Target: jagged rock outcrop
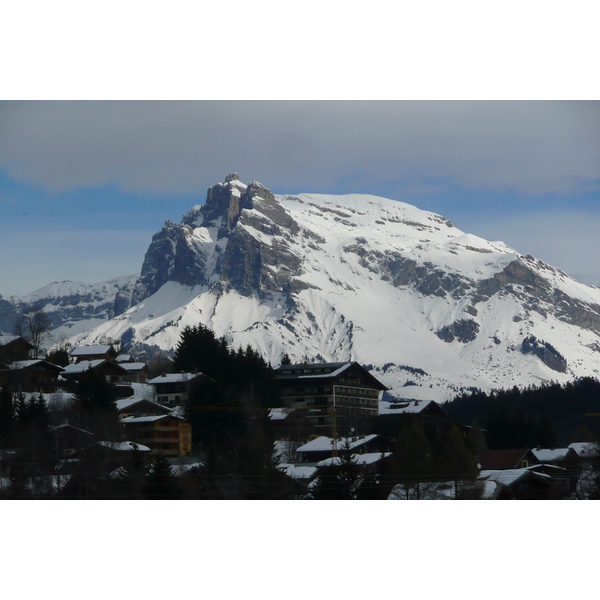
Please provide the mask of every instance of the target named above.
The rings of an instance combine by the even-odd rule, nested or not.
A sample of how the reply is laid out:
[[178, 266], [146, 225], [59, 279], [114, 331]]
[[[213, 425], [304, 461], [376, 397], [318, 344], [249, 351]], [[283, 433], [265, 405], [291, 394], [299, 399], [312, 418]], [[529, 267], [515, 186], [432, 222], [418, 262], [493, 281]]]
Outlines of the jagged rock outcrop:
[[[291, 288], [294, 276], [300, 268], [300, 257], [290, 249], [288, 242], [298, 231], [298, 225], [265, 186], [255, 181], [247, 185], [240, 182], [237, 173], [231, 173], [220, 183], [209, 188], [204, 206], [195, 207], [186, 214], [179, 225], [167, 220], [161, 231], [154, 236], [145, 257], [140, 277], [132, 297], [132, 305], [140, 302], [157, 291], [169, 280], [186, 285], [208, 285], [217, 281], [228, 284], [243, 295], [255, 294], [264, 297], [270, 293]], [[275, 237], [271, 244], [262, 243], [256, 232]]]

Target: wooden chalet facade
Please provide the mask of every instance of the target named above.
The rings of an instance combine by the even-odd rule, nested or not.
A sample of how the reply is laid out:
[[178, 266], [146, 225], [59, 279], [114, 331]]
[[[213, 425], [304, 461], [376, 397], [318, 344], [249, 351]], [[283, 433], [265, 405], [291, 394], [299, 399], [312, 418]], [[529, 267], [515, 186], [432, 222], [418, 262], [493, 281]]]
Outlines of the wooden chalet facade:
[[69, 365], [64, 369], [62, 375], [65, 380], [72, 381], [78, 381], [86, 371], [91, 370], [104, 377], [108, 383], [115, 384], [121, 383], [129, 381], [129, 372], [119, 364], [115, 362], [103, 359], [99, 359], [88, 361], [81, 361], [77, 363]]
[[77, 363], [84, 361], [106, 360], [113, 361], [117, 358], [117, 353], [112, 345], [103, 345], [99, 344], [97, 345], [80, 346], [72, 349], [69, 353], [70, 357]]
[[62, 373], [63, 368], [48, 361], [41, 359], [32, 359], [34, 360], [19, 361], [11, 363], [8, 369], [0, 371], [0, 383], [6, 383], [12, 391], [21, 391], [27, 393], [54, 393], [62, 386], [58, 376]]
[[142, 399], [127, 399], [117, 400], [117, 409], [120, 419], [131, 417], [144, 417], [170, 414], [171, 409], [156, 403], [150, 400]]
[[364, 424], [378, 415], [380, 393], [388, 389], [357, 362], [331, 363], [283, 365], [274, 371], [281, 388], [284, 405], [300, 412], [312, 423], [317, 434], [333, 436], [364, 432]]
[[14, 362], [29, 360], [32, 351], [34, 350], [34, 346], [22, 337], [14, 335], [0, 335], [0, 361], [8, 365]]
[[127, 438], [150, 448], [153, 452], [175, 457], [190, 454], [192, 449], [192, 435], [191, 424], [183, 419], [172, 415], [158, 415], [142, 417], [127, 417], [120, 420]]
[[477, 455], [477, 459], [481, 470], [501, 470], [526, 468], [533, 465], [540, 463], [530, 449], [524, 448], [520, 449], [504, 449], [480, 450]]
[[213, 381], [201, 373], [171, 373], [169, 374], [163, 374], [146, 382], [154, 387], [157, 402], [166, 406], [186, 406], [191, 386], [203, 380]]

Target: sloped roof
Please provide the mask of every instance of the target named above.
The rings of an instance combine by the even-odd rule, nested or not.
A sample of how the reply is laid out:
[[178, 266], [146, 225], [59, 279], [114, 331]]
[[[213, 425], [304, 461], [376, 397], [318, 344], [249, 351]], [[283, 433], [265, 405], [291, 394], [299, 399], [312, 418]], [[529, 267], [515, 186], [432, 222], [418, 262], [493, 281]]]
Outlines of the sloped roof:
[[132, 407], [140, 403], [147, 403], [154, 407], [158, 410], [162, 410], [166, 413], [170, 413], [171, 409], [153, 401], [143, 398], [133, 396], [133, 397], [117, 400], [116, 403], [117, 410], [119, 412]]
[[172, 383], [183, 382], [192, 380], [195, 376], [201, 375], [201, 373], [173, 373], [169, 374], [163, 374], [156, 377], [147, 382], [152, 385], [160, 383]]
[[520, 449], [505, 449], [483, 450], [478, 453], [478, 460], [482, 470], [507, 469], [511, 469], [515, 468], [520, 464], [522, 460], [526, 460], [526, 455], [530, 452], [529, 449], [522, 448]]
[[113, 352], [115, 352], [112, 345], [88, 345], [86, 346], [79, 346], [72, 349], [69, 353], [72, 356], [86, 356], [93, 355], [104, 354], [108, 352], [112, 349]]
[[296, 480], [309, 480], [316, 474], [317, 470], [316, 466], [311, 466], [299, 465], [291, 463], [284, 463], [277, 466], [277, 469], [283, 472], [290, 477]]
[[293, 365], [282, 365], [274, 370], [275, 379], [279, 380], [302, 379], [326, 379], [339, 376], [351, 368], [355, 367], [361, 370], [364, 376], [368, 378], [372, 383], [374, 387], [380, 390], [387, 390], [388, 388], [383, 384], [366, 369], [355, 360], [350, 362], [297, 364]]
[[479, 475], [480, 479], [492, 480], [498, 483], [506, 486], [510, 486], [517, 482], [526, 476], [532, 476], [549, 481], [553, 480], [550, 475], [538, 472], [529, 467], [526, 468], [516, 469], [484, 470], [482, 470]]
[[146, 363], [140, 362], [118, 362], [117, 364], [128, 371], [139, 371], [144, 369], [148, 370]]
[[432, 400], [409, 400], [393, 402], [383, 401], [383, 400], [379, 402], [379, 415], [396, 414], [418, 414], [429, 408], [434, 409], [441, 414], [446, 414], [442, 407], [436, 402]]
[[81, 361], [77, 363], [71, 364], [64, 368], [63, 374], [66, 375], [74, 374], [83, 372], [89, 369], [96, 369], [104, 364], [110, 365], [110, 367], [125, 374], [129, 372], [121, 366], [123, 365], [104, 359], [94, 359], [96, 360], [85, 361]]
[[29, 359], [31, 360], [16, 361], [10, 364], [9, 367], [12, 370], [18, 370], [30, 367], [36, 364], [42, 363], [48, 366], [57, 371], [64, 371], [64, 368], [59, 366], [44, 359]]
[[[333, 451], [333, 439], [325, 436], [321, 436], [296, 449], [297, 452], [310, 452]], [[378, 434], [371, 434], [361, 438], [339, 438], [337, 441], [337, 449], [340, 450], [346, 446], [346, 441], [349, 441], [349, 448], [354, 449], [378, 437]]]
[[95, 444], [102, 446], [118, 451], [130, 451], [137, 450], [143, 452], [151, 452], [150, 448], [144, 445], [129, 441], [118, 442], [100, 441]]
[[[357, 465], [364, 465], [373, 464], [386, 457], [391, 455], [393, 453], [390, 452], [386, 453], [369, 453], [353, 455], [353, 459]], [[341, 457], [330, 457], [317, 463], [316, 467], [332, 466], [341, 464]]]
[[0, 346], [4, 346], [9, 344], [15, 341], [20, 339], [28, 345], [29, 345], [32, 350], [35, 347], [31, 343], [21, 336], [15, 335], [2, 334], [0, 337]]
[[136, 423], [151, 422], [166, 418], [171, 419], [175, 419], [183, 421], [187, 421], [185, 419], [179, 416], [172, 414], [163, 414], [159, 415], [155, 415], [143, 417], [126, 417], [119, 422], [124, 423]]
[[559, 448], [557, 449], [532, 449], [532, 452], [538, 461], [542, 462], [553, 462], [563, 460], [569, 452], [570, 448]]
[[594, 442], [577, 442], [569, 444], [568, 448], [572, 449], [576, 452], [579, 457], [585, 457], [595, 453], [598, 446], [598, 444]]

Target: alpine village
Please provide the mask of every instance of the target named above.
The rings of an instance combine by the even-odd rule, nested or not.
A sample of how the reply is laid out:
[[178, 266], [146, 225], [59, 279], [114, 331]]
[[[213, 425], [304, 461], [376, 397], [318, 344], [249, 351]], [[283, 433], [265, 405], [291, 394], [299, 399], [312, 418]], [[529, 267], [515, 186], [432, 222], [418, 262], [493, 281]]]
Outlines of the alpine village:
[[600, 383], [588, 377], [566, 385], [551, 384], [535, 388], [463, 393], [447, 403], [390, 397], [386, 387], [361, 364], [354, 362], [292, 364], [285, 353], [275, 369], [251, 347], [234, 348], [203, 325], [185, 328], [172, 355], [133, 356], [119, 352], [119, 342], [74, 347], [56, 344], [42, 356], [41, 348], [47, 332], [45, 315], [40, 309], [15, 324], [15, 335], [0, 335], [0, 496], [4, 499], [432, 499], [589, 499], [600, 497], [599, 413], [594, 407], [600, 394]]

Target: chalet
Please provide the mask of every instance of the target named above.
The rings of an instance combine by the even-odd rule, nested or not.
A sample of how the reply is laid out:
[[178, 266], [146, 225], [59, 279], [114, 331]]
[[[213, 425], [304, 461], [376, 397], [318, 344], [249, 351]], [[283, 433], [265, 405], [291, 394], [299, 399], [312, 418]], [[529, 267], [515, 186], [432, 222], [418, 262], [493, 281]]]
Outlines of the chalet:
[[117, 358], [117, 353], [112, 345], [102, 345], [90, 345], [75, 347], [69, 353], [70, 357], [77, 363], [84, 361], [106, 360], [113, 361]]
[[165, 454], [171, 456], [183, 456], [189, 454], [192, 449], [192, 437], [191, 424], [184, 419], [171, 414], [172, 415], [159, 415], [143, 417], [127, 417], [120, 420], [127, 437], [150, 448], [153, 452]]
[[132, 362], [129, 361], [125, 362], [118, 362], [117, 364], [126, 370], [129, 374], [127, 381], [135, 383], [146, 383], [149, 369], [145, 363], [137, 362]]
[[443, 435], [451, 420], [443, 408], [436, 402], [432, 400], [423, 400], [402, 399], [389, 402], [384, 400], [379, 402], [379, 416], [371, 430], [393, 440], [397, 435], [403, 422], [409, 420], [417, 422], [431, 439], [436, 439]]
[[119, 364], [115, 362], [104, 359], [95, 359], [97, 360], [82, 361], [66, 366], [61, 376], [65, 379], [71, 381], [78, 381], [86, 371], [91, 370], [105, 378], [107, 382], [112, 384], [121, 383], [127, 381], [130, 375], [128, 371]]
[[344, 363], [326, 363], [282, 365], [274, 372], [282, 391], [282, 396], [285, 406], [294, 408], [303, 413], [313, 424], [317, 433], [324, 435], [349, 435], [352, 431], [361, 432], [367, 419], [378, 416], [380, 392], [388, 389], [357, 362]]
[[566, 448], [558, 448], [544, 449], [537, 447], [531, 451], [539, 463], [544, 464], [558, 465], [570, 470], [576, 470], [579, 460], [577, 453], [574, 449], [568, 447]]
[[479, 465], [481, 470], [495, 470], [518, 469], [526, 468], [532, 465], [540, 464], [530, 449], [520, 449], [506, 449], [480, 450], [477, 455]]
[[21, 336], [1, 334], [0, 337], [0, 361], [9, 364], [18, 361], [25, 361], [29, 359], [31, 353], [35, 347]]
[[11, 389], [16, 391], [18, 390], [28, 393], [54, 393], [62, 386], [58, 376], [62, 373], [63, 368], [48, 361], [41, 359], [34, 359], [32, 360], [18, 361], [10, 364], [8, 370], [4, 370], [0, 372], [0, 379], [6, 382]]
[[171, 374], [163, 374], [148, 381], [147, 383], [153, 386], [155, 390], [157, 401], [161, 404], [169, 406], [181, 406], [187, 403], [190, 386], [200, 378], [206, 377], [200, 373], [173, 373]]
[[409, 415], [429, 416], [445, 418], [449, 416], [438, 403], [432, 400], [396, 400], [391, 402], [383, 401], [379, 401], [379, 415], [394, 415], [398, 414]]
[[119, 415], [119, 419], [123, 419], [129, 417], [141, 417], [163, 415], [170, 414], [172, 409], [161, 405], [155, 402], [145, 399], [133, 397], [116, 401], [117, 410]]
[[496, 470], [482, 470], [478, 478], [484, 482], [483, 499], [508, 499], [531, 500], [556, 499], [563, 497], [563, 486], [550, 475], [539, 471], [534, 467]]

